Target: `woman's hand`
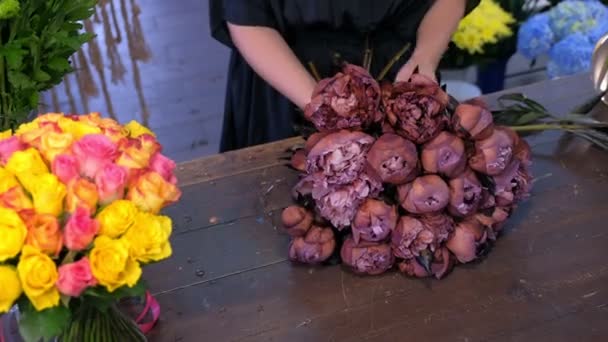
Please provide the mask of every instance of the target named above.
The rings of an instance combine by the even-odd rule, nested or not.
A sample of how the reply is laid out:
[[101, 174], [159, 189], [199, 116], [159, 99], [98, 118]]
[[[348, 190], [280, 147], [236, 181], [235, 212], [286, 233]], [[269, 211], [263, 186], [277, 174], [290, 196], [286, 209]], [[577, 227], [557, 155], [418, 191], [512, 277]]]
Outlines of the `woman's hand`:
[[406, 64], [404, 64], [398, 73], [395, 80], [397, 82], [404, 82], [408, 81], [416, 69], [418, 73], [428, 77], [434, 81], [437, 81], [435, 73], [438, 65], [438, 61], [435, 61], [428, 57], [423, 57], [414, 53], [411, 57]]

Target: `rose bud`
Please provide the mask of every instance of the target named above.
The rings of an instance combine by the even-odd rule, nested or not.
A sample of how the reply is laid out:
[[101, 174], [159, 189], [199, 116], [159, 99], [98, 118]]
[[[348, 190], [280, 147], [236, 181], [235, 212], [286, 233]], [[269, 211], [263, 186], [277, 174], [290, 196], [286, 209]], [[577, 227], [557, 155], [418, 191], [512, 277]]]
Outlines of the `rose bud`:
[[397, 223], [397, 207], [389, 205], [381, 201], [372, 199], [367, 199], [359, 208], [355, 216], [352, 226], [353, 240], [358, 244], [361, 240], [373, 242], [381, 241], [387, 238]]
[[286, 230], [289, 235], [293, 237], [304, 236], [311, 226], [312, 225], [313, 217], [312, 213], [311, 213], [304, 208], [299, 206], [289, 206], [283, 210], [281, 218], [283, 226]]
[[455, 256], [458, 261], [462, 263], [467, 263], [476, 259], [477, 257], [477, 252], [479, 245], [485, 243], [487, 236], [487, 234], [484, 228], [476, 219], [468, 219], [457, 224], [453, 233], [450, 237], [446, 244], [446, 246]]
[[358, 244], [357, 245], [351, 235], [344, 242], [341, 251], [341, 258], [344, 264], [348, 265], [356, 273], [360, 274], [377, 275], [383, 273], [392, 267], [394, 261], [394, 257], [388, 244], [383, 244], [372, 242], [363, 241]]
[[329, 133], [325, 132], [317, 132], [312, 134], [311, 134], [306, 141], [304, 147], [305, 154], [308, 154], [317, 143]]
[[531, 177], [527, 171], [517, 159], [514, 159], [502, 173], [493, 177], [495, 188], [494, 195], [496, 204], [500, 206], [508, 206], [528, 197], [530, 191]]
[[446, 93], [441, 89], [437, 83], [426, 77], [419, 74], [414, 74], [409, 82], [398, 82], [393, 85], [387, 83], [383, 85], [382, 92], [382, 101], [389, 121], [397, 133], [412, 141], [417, 144], [422, 144], [432, 139], [442, 131], [447, 121], [445, 114], [445, 110], [449, 99]]
[[513, 151], [513, 141], [509, 135], [504, 130], [494, 129], [494, 130], [491, 136], [485, 139], [476, 141], [475, 144], [475, 153], [469, 159], [469, 166], [474, 170], [492, 176], [499, 174], [505, 169], [512, 159]]
[[91, 218], [89, 210], [82, 207], [78, 207], [68, 220], [64, 228], [64, 243], [67, 248], [74, 251], [80, 251], [86, 249], [93, 240], [99, 229], [99, 223], [95, 219]]
[[494, 127], [492, 113], [486, 108], [470, 104], [462, 103], [457, 106], [452, 118], [452, 124], [455, 134], [464, 139], [469, 139], [480, 140], [488, 138], [493, 132]]
[[446, 132], [442, 132], [423, 147], [421, 154], [421, 160], [423, 168], [429, 173], [438, 173], [451, 178], [463, 172], [466, 166], [467, 162], [464, 143], [461, 139], [450, 133]]
[[344, 130], [330, 134], [321, 139], [311, 150], [308, 155], [307, 168], [309, 174], [320, 173], [325, 176], [327, 183], [346, 184], [352, 182], [362, 171], [365, 166], [366, 158], [366, 153], [374, 142], [374, 138], [362, 132], [352, 132]]
[[[402, 262], [398, 265], [401, 272], [412, 277], [423, 278], [434, 276], [438, 279], [442, 278], [454, 267], [454, 261], [451, 256], [449, 251], [445, 248], [439, 248], [432, 254], [427, 251], [424, 251], [428, 257], [422, 258], [409, 259]], [[420, 262], [422, 262], [429, 263], [425, 266]]]
[[383, 118], [382, 113], [379, 109], [380, 99], [380, 88], [378, 84], [365, 69], [354, 65], [346, 65], [343, 71], [332, 77], [320, 81], [314, 89], [310, 103], [305, 106], [304, 113], [306, 118], [312, 122], [319, 131], [324, 132], [341, 129], [364, 129], [376, 122], [380, 122]]
[[341, 229], [350, 225], [360, 205], [366, 198], [377, 196], [382, 189], [382, 185], [379, 179], [371, 172], [363, 172], [351, 184], [324, 186], [327, 182], [317, 181], [316, 184], [320, 184], [312, 187], [312, 195], [315, 200], [317, 209], [322, 217], [330, 221], [334, 227]]
[[87, 257], [84, 257], [76, 262], [61, 265], [58, 269], [58, 279], [56, 284], [58, 291], [67, 296], [74, 297], [79, 297], [86, 289], [97, 285], [97, 281], [92, 274], [90, 265]]
[[416, 178], [413, 182], [398, 186], [398, 198], [402, 207], [410, 213], [421, 214], [439, 211], [446, 207], [449, 201], [449, 189], [447, 185], [439, 176], [433, 175], [428, 175]]
[[416, 146], [411, 142], [395, 134], [388, 133], [381, 136], [372, 146], [367, 155], [367, 160], [369, 164], [381, 178], [383, 182], [397, 185], [412, 181], [416, 177], [418, 169], [418, 156]]
[[465, 171], [455, 178], [451, 179], [449, 182], [450, 193], [448, 209], [451, 215], [458, 217], [463, 217], [472, 214], [477, 210], [482, 199], [482, 189], [481, 184], [474, 172], [470, 169], [466, 169]]
[[291, 158], [291, 165], [294, 169], [303, 172], [307, 171], [306, 170], [306, 162], [307, 158], [306, 153], [304, 149], [297, 149], [293, 154]]
[[290, 244], [289, 251], [289, 259], [293, 261], [309, 264], [315, 264], [320, 263], [328, 259], [332, 254], [336, 245], [334, 234], [331, 228], [324, 228], [316, 226], [312, 226], [304, 236], [295, 237]]
[[448, 216], [441, 214], [424, 216], [419, 219], [407, 216], [401, 217], [391, 236], [391, 246], [396, 257], [405, 259], [409, 259], [420, 256], [421, 252], [425, 250], [435, 251], [448, 238], [449, 234], [453, 229], [453, 224], [451, 220]]

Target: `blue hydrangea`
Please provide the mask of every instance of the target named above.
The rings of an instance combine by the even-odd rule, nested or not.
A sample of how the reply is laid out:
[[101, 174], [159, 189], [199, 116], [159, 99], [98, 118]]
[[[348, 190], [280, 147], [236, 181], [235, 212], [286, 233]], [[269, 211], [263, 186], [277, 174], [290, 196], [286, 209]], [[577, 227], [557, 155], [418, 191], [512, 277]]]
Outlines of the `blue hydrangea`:
[[550, 60], [547, 64], [547, 75], [549, 79], [552, 79], [565, 75], [565, 71], [564, 73], [555, 62]]
[[600, 19], [604, 19], [608, 14], [608, 8], [598, 1], [562, 1], [548, 12], [551, 28], [557, 40], [561, 40], [571, 34], [581, 32], [587, 32], [596, 26]]
[[606, 16], [606, 17], [599, 21], [598, 22], [597, 26], [590, 30], [587, 34], [588, 38], [592, 44], [594, 44], [598, 42], [600, 38], [607, 34], [608, 34], [608, 16]]
[[586, 71], [590, 68], [590, 65], [594, 46], [584, 34], [579, 33], [575, 33], [563, 39], [555, 44], [550, 50], [549, 55], [551, 62], [555, 63], [556, 68], [550, 72], [559, 72], [559, 76], [570, 75]]
[[548, 53], [555, 40], [554, 34], [549, 25], [549, 16], [546, 14], [538, 14], [533, 16], [519, 27], [517, 39], [517, 50], [524, 56], [529, 59], [533, 59], [545, 54]]

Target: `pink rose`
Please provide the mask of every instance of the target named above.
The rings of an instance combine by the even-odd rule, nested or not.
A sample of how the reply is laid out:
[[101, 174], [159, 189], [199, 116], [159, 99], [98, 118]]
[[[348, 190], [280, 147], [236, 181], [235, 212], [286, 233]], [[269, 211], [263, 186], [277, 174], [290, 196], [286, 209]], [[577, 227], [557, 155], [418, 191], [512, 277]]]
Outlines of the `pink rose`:
[[6, 139], [0, 140], [0, 162], [3, 166], [6, 164], [13, 153], [17, 151], [23, 150], [27, 147], [15, 136], [13, 136]]
[[160, 153], [155, 153], [157, 154], [153, 155], [150, 161], [150, 168], [160, 174], [164, 179], [172, 184], [177, 184], [177, 180], [174, 174], [174, 172], [176, 165], [174, 161], [168, 158]]
[[79, 163], [81, 175], [91, 178], [94, 178], [97, 173], [106, 163], [114, 161], [118, 154], [117, 146], [107, 137], [101, 134], [91, 134], [85, 136], [74, 144], [72, 150]]
[[65, 244], [69, 249], [78, 251], [83, 250], [90, 244], [97, 233], [99, 229], [99, 223], [91, 217], [89, 211], [82, 207], [78, 207], [68, 220], [64, 229], [64, 240]]
[[51, 168], [53, 173], [58, 177], [61, 182], [65, 184], [69, 184], [73, 180], [79, 177], [79, 169], [78, 160], [72, 155], [64, 154], [56, 156], [52, 163]]
[[88, 258], [84, 257], [78, 261], [73, 263], [63, 265], [58, 268], [58, 274], [59, 276], [56, 285], [60, 293], [72, 297], [78, 297], [89, 287], [97, 286], [97, 282], [92, 273]]
[[112, 163], [106, 163], [95, 176], [95, 182], [98, 191], [100, 204], [105, 205], [124, 197], [125, 189], [127, 182], [127, 171], [122, 167]]

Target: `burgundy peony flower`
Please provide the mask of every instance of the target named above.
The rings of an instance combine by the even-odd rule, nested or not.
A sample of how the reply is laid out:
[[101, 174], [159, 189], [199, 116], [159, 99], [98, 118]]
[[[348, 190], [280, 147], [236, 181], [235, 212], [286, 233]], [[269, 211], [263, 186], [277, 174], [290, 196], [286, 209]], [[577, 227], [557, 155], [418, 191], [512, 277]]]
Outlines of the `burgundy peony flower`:
[[461, 139], [450, 133], [443, 131], [429, 142], [423, 146], [421, 157], [422, 167], [429, 173], [438, 173], [450, 177], [454, 177], [464, 171], [467, 161], [465, 154], [465, 147], [464, 143]]
[[409, 212], [417, 214], [421, 214], [435, 212], [439, 211], [446, 207], [449, 201], [449, 189], [446, 183], [437, 175], [425, 175], [417, 178], [412, 182], [402, 185], [398, 187], [398, 199], [402, 207]]
[[488, 239], [495, 240], [497, 235], [502, 229], [511, 212], [511, 208], [507, 207], [494, 207], [489, 212], [477, 213], [474, 217], [481, 225], [487, 228]]
[[289, 248], [289, 259], [293, 261], [309, 264], [315, 264], [320, 263], [328, 259], [332, 254], [336, 245], [334, 234], [331, 228], [324, 228], [316, 226], [312, 226], [305, 236], [296, 237], [292, 241]]
[[486, 241], [487, 235], [486, 231], [482, 225], [475, 219], [468, 219], [457, 224], [453, 233], [450, 237], [446, 244], [446, 246], [455, 256], [458, 261], [462, 263], [467, 263], [476, 259], [478, 247]]
[[420, 256], [421, 252], [426, 250], [435, 251], [443, 242], [447, 240], [450, 233], [453, 229], [453, 225], [452, 221], [447, 215], [440, 214], [422, 217], [418, 219], [410, 216], [402, 216], [399, 220], [391, 236], [391, 245], [394, 255], [399, 258], [408, 259]]
[[382, 95], [383, 105], [389, 121], [397, 133], [412, 141], [417, 144], [425, 143], [433, 138], [442, 131], [447, 121], [445, 114], [445, 109], [449, 100], [448, 95], [441, 89], [437, 83], [422, 75], [418, 74], [414, 74], [409, 82], [398, 82], [393, 85], [387, 83], [382, 85]]
[[358, 244], [362, 240], [372, 242], [382, 241], [387, 238], [392, 230], [394, 229], [397, 222], [397, 207], [389, 205], [381, 201], [372, 199], [367, 199], [359, 208], [355, 216], [352, 226], [353, 240]]
[[289, 235], [293, 237], [304, 236], [311, 226], [313, 221], [313, 215], [308, 211], [304, 208], [299, 206], [289, 206], [283, 210], [281, 218], [283, 226], [286, 230]]
[[409, 259], [402, 262], [398, 265], [400, 271], [403, 273], [413, 277], [422, 278], [434, 276], [438, 279], [442, 278], [450, 272], [454, 265], [454, 260], [451, 256], [450, 252], [444, 247], [438, 249], [431, 255], [432, 259], [427, 267], [421, 264], [419, 260], [415, 259]]
[[315, 200], [316, 205], [319, 212], [322, 217], [330, 221], [336, 228], [340, 229], [350, 225], [359, 207], [366, 198], [377, 196], [382, 189], [382, 185], [380, 179], [374, 174], [373, 170], [368, 169], [358, 175], [354, 181], [348, 184], [340, 185], [329, 184], [323, 181], [323, 178], [313, 177], [312, 196]]
[[367, 161], [385, 183], [397, 184], [398, 185], [411, 181], [416, 177], [418, 170], [418, 156], [416, 146], [411, 142], [395, 134], [388, 133], [381, 136], [372, 146], [367, 155]]
[[482, 140], [488, 138], [493, 132], [494, 127], [492, 114], [488, 109], [476, 105], [463, 103], [458, 105], [452, 117], [452, 124], [454, 132], [461, 138], [466, 139]]
[[482, 199], [482, 189], [481, 184], [476, 175], [471, 169], [466, 169], [464, 172], [449, 181], [450, 195], [448, 209], [451, 215], [458, 217], [463, 217], [472, 214], [477, 210]]
[[476, 141], [475, 146], [475, 154], [469, 158], [469, 166], [474, 170], [492, 176], [499, 174], [507, 167], [511, 160], [513, 155], [513, 141], [507, 132], [495, 128], [491, 136], [485, 139]]
[[502, 126], [495, 128], [504, 132], [509, 135], [513, 142], [513, 157], [519, 160], [523, 164], [522, 166], [527, 169], [531, 166], [531, 150], [529, 145], [526, 140], [520, 137], [515, 131], [508, 127]]
[[330, 134], [321, 139], [308, 153], [307, 168], [309, 174], [322, 174], [326, 182], [332, 184], [346, 184], [352, 182], [362, 171], [366, 163], [366, 153], [370, 148], [374, 141], [373, 137], [358, 131], [352, 132], [345, 130]]
[[292, 154], [291, 161], [291, 166], [295, 169], [299, 171], [304, 172], [306, 171], [306, 166], [307, 158], [306, 151], [303, 149], [298, 149]]
[[531, 182], [531, 177], [527, 170], [519, 160], [513, 159], [504, 171], [500, 174], [493, 177], [495, 188], [494, 194], [496, 204], [500, 206], [508, 206], [528, 197], [530, 192]]
[[357, 129], [366, 128], [375, 122], [379, 122], [384, 118], [379, 108], [381, 95], [379, 85], [366, 70], [358, 66], [348, 64], [344, 67], [343, 71], [330, 78], [320, 81], [314, 89], [310, 103], [304, 108], [305, 117], [313, 123], [319, 131], [323, 132], [341, 129]]
[[388, 244], [382, 244], [374, 242], [369, 242], [363, 241], [358, 244], [356, 244], [352, 236], [349, 236], [344, 242], [341, 251], [341, 256], [343, 263], [351, 267], [355, 273], [361, 274], [376, 275], [383, 273], [392, 267], [394, 261], [394, 257]]
[[311, 134], [305, 142], [304, 151], [305, 149], [306, 154], [311, 151], [314, 146], [323, 138], [329, 134], [326, 132], [317, 132], [312, 134]]

